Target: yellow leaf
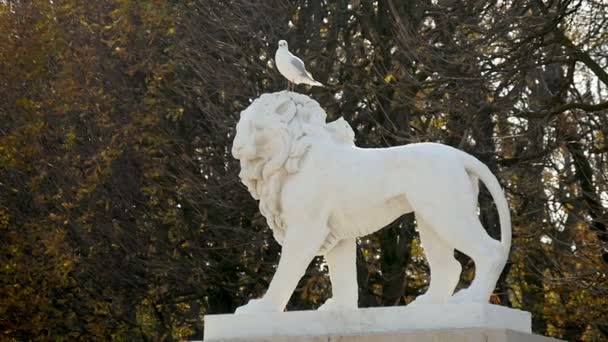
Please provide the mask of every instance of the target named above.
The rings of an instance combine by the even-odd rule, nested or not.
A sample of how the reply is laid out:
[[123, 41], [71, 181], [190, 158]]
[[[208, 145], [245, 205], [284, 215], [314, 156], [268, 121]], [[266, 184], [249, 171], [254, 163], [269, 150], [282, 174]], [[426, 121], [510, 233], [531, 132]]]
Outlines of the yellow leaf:
[[385, 77], [384, 79], [385, 83], [389, 83], [394, 80], [394, 78], [392, 74], [393, 73], [388, 73]]

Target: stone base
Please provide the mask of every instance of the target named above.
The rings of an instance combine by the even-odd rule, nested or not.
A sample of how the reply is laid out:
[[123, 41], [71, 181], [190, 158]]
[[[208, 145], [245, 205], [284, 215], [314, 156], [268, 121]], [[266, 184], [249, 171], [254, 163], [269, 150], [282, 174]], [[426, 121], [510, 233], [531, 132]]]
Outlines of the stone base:
[[[296, 341], [300, 342], [333, 341], [381, 342], [388, 341], [442, 341], [442, 336], [447, 337], [446, 341], [515, 341], [514, 337], [506, 339], [510, 336], [537, 338], [528, 341], [543, 341], [542, 337], [531, 335], [531, 315], [527, 312], [495, 305], [467, 303], [463, 304], [427, 305], [367, 308], [349, 311], [296, 311], [275, 313], [211, 315], [205, 316], [205, 341], [243, 341]], [[490, 339], [488, 334], [492, 334], [496, 339]]]
[[493, 329], [471, 328], [469, 329], [452, 329], [424, 330], [387, 334], [373, 334], [357, 336], [350, 335], [330, 336], [304, 337], [273, 337], [259, 338], [215, 339], [211, 341], [226, 342], [556, 342], [562, 340], [505, 329]]

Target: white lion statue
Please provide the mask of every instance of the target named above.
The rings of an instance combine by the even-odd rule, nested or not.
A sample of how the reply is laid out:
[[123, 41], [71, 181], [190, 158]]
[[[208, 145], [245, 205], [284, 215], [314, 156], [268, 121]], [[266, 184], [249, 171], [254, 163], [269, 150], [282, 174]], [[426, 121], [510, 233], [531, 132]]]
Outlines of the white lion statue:
[[[323, 255], [328, 263], [333, 295], [320, 310], [348, 310], [357, 308], [358, 290], [356, 271], [356, 238], [378, 231], [405, 213], [414, 212], [421, 240], [431, 271], [429, 288], [425, 294], [417, 298], [412, 304], [437, 303], [487, 302], [508, 257], [511, 240], [511, 224], [508, 204], [497, 180], [485, 165], [472, 156], [449, 146], [435, 143], [420, 143], [388, 148], [368, 149], [355, 147], [353, 129], [343, 118], [326, 124], [326, 113], [317, 102], [304, 95], [285, 91], [261, 96], [241, 113], [232, 148], [232, 155], [240, 160], [241, 170], [239, 176], [254, 198], [259, 200], [259, 206], [282, 249], [279, 265], [266, 294], [237, 309], [236, 313], [283, 311], [295, 287], [311, 261], [317, 255]], [[493, 197], [499, 212], [502, 242], [492, 239], [480, 223], [477, 212], [478, 180], [483, 182]], [[476, 267], [476, 276], [470, 287], [453, 295], [461, 272], [461, 264], [453, 257], [456, 249], [472, 258]]]

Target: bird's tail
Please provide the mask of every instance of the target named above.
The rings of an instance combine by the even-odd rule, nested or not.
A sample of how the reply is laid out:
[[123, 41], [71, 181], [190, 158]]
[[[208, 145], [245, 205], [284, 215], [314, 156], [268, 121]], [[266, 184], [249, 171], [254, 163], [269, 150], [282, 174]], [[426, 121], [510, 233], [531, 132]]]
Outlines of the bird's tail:
[[313, 86], [326, 87], [325, 85], [317, 81], [314, 80], [310, 83], [309, 84]]

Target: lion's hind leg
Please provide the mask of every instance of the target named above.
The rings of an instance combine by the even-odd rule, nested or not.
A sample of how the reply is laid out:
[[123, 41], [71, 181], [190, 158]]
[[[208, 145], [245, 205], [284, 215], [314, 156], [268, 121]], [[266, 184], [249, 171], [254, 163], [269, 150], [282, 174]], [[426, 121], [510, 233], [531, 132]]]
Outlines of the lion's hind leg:
[[[469, 302], [486, 303], [488, 302], [506, 262], [506, 258], [499, 242], [488, 236], [484, 231], [483, 239], [485, 243], [478, 246], [471, 246], [465, 247], [459, 250], [473, 259], [475, 266], [475, 277], [471, 285], [467, 288], [459, 291], [448, 301], [451, 303], [465, 303]], [[476, 217], [479, 227], [483, 229], [482, 225]]]
[[470, 287], [448, 300], [452, 302], [488, 302], [497, 280], [506, 261], [500, 242], [493, 239], [488, 235], [474, 212], [460, 212], [452, 210], [446, 210], [445, 212], [423, 215], [424, 219], [442, 239], [446, 241], [456, 249], [470, 257], [475, 262], [475, 277]]
[[328, 311], [335, 310], [350, 310], [358, 308], [358, 289], [356, 267], [356, 239], [351, 238], [342, 240], [325, 255], [329, 268], [329, 273], [332, 286], [332, 298], [328, 299], [319, 309]]
[[416, 220], [421, 241], [431, 271], [429, 287], [426, 293], [416, 298], [410, 305], [415, 304], [439, 304], [446, 303], [452, 295], [460, 277], [461, 271], [461, 265], [454, 257], [454, 248], [446, 242], [418, 215], [416, 215]]

